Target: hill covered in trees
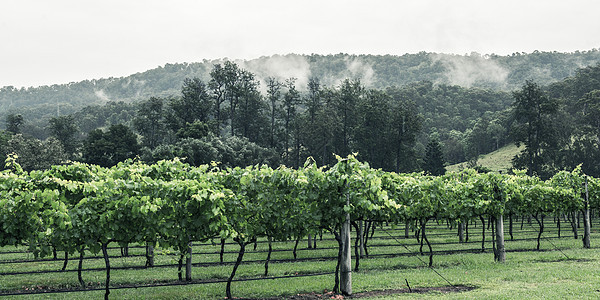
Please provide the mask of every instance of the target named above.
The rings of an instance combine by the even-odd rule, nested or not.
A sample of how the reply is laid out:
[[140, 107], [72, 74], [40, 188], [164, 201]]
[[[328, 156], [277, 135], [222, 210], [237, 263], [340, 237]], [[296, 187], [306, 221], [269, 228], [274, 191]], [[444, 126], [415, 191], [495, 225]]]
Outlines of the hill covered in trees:
[[[427, 166], [429, 149], [440, 149], [446, 162], [453, 163], [469, 160], [474, 164], [480, 154], [491, 152], [510, 142], [524, 143], [531, 155], [520, 155], [517, 165], [532, 168], [532, 152], [544, 167], [536, 166], [536, 172], [548, 174], [555, 170], [569, 166], [593, 153], [593, 113], [595, 108], [600, 52], [592, 50], [572, 53], [538, 52], [506, 56], [454, 55], [422, 53], [399, 56], [347, 55], [293, 55], [265, 57], [248, 61], [205, 61], [201, 63], [173, 64], [122, 78], [112, 78], [28, 89], [2, 88], [0, 109], [7, 131], [0, 138], [6, 149], [56, 149], [62, 147], [62, 155], [52, 155], [110, 166], [125, 158], [138, 155], [148, 162], [176, 156], [185, 157], [193, 164], [221, 161], [230, 166], [261, 162], [297, 166], [310, 155], [322, 165], [333, 161], [333, 153], [344, 155], [355, 152], [374, 167], [397, 171], [415, 171]], [[553, 108], [542, 113], [544, 120], [528, 121], [514, 109], [526, 91], [534, 91]], [[544, 141], [523, 140], [523, 128], [535, 124], [544, 124]], [[577, 159], [568, 153], [574, 148], [580, 153]], [[32, 137], [46, 141], [34, 143], [25, 137]], [[556, 159], [550, 162], [545, 157], [551, 154]], [[528, 104], [518, 108], [524, 113]], [[547, 148], [548, 143], [561, 146]], [[17, 138], [10, 134], [23, 133]]]
[[[239, 66], [253, 73], [263, 86], [267, 77], [274, 77], [281, 80], [293, 77], [297, 79], [298, 90], [305, 91], [310, 77], [318, 78], [323, 85], [336, 85], [345, 79], [359, 79], [367, 87], [380, 89], [392, 86], [401, 87], [415, 82], [428, 81], [434, 84], [457, 85], [468, 88], [472, 87], [508, 91], [518, 88], [527, 79], [546, 85], [572, 75], [579, 68], [600, 63], [600, 50], [594, 50], [570, 53], [548, 52], [516, 53], [507, 56], [471, 54], [465, 55], [456, 55], [421, 52], [399, 56], [389, 55], [349, 55], [345, 54], [327, 55], [277, 55], [245, 61], [234, 61]], [[123, 101], [127, 103], [145, 100], [153, 96], [162, 97], [178, 95], [184, 79], [197, 77], [205, 81], [210, 79], [210, 72], [215, 64], [222, 64], [226, 60], [205, 60], [201, 62], [169, 64], [125, 77], [87, 80], [65, 84], [25, 88], [7, 86], [0, 88], [0, 118], [4, 119], [8, 113], [18, 112], [24, 115], [27, 119], [47, 122], [50, 116], [73, 113], [85, 106], [106, 103], [110, 101]]]

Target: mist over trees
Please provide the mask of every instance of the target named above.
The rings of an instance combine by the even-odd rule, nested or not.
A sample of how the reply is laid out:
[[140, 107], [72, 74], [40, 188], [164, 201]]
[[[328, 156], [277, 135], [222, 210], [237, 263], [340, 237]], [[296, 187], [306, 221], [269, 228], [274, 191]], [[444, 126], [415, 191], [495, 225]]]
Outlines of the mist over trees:
[[[7, 144], [19, 145], [31, 140], [47, 140], [60, 162], [68, 159], [108, 165], [136, 156], [148, 162], [184, 156], [188, 162], [195, 165], [219, 161], [226, 167], [261, 163], [280, 164], [296, 167], [312, 156], [320, 166], [335, 162], [334, 154], [345, 156], [353, 152], [376, 168], [400, 172], [420, 171], [441, 172], [439, 159], [448, 164], [469, 161], [475, 166], [478, 157], [513, 142], [525, 145], [525, 151], [515, 158], [514, 166], [527, 169], [530, 174], [546, 177], [561, 169], [580, 165], [590, 175], [600, 174], [592, 159], [600, 157], [600, 70], [600, 66], [570, 69], [581, 63], [600, 58], [597, 50], [567, 54], [539, 52], [502, 57], [476, 55], [457, 56], [423, 53], [401, 56], [299, 55], [275, 56], [248, 62], [218, 61], [190, 64], [172, 65], [123, 78], [35, 89], [3, 88], [0, 94], [3, 100], [4, 117], [6, 130], [0, 139], [4, 155], [10, 149], [25, 149]], [[77, 90], [81, 100], [70, 102], [59, 101], [55, 98], [59, 93], [69, 100], [68, 94]], [[198, 75], [179, 79], [183, 71]], [[31, 100], [37, 97], [48, 97], [38, 104]], [[286, 71], [286, 63], [297, 67]], [[87, 97], [92, 93], [96, 100]]]
[[[261, 89], [265, 89], [267, 78], [272, 77], [282, 81], [288, 78], [296, 78], [298, 91], [306, 92], [310, 77], [318, 78], [323, 86], [336, 86], [346, 78], [358, 79], [369, 88], [384, 89], [391, 86], [399, 87], [424, 81], [439, 85], [457, 86], [509, 92], [519, 88], [528, 79], [544, 86], [573, 75], [578, 68], [600, 63], [600, 50], [594, 49], [588, 51], [578, 51], [570, 53], [550, 52], [516, 53], [504, 56], [473, 53], [460, 55], [421, 52], [401, 55], [351, 55], [345, 54], [323, 55], [277, 55], [245, 61], [234, 61], [238, 66], [254, 74], [256, 80], [261, 83]], [[43, 129], [50, 117], [75, 113], [84, 107], [122, 101], [128, 104], [146, 100], [152, 97], [178, 97], [184, 79], [198, 78], [206, 84], [210, 82], [214, 64], [224, 65], [228, 60], [203, 60], [202, 62], [169, 64], [125, 77], [96, 79], [48, 86], [19, 88], [10, 86], [0, 87], [0, 119], [11, 113], [18, 113], [28, 120], [28, 130], [37, 137], [43, 139], [47, 137], [47, 133]]]

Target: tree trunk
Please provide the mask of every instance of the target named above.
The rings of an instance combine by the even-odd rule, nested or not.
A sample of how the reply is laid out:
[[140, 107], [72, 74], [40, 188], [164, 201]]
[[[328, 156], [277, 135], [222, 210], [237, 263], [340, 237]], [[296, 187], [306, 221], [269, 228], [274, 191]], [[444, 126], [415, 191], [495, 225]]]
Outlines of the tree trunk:
[[540, 242], [541, 236], [544, 230], [544, 216], [545, 215], [541, 214], [541, 218], [538, 218], [537, 214], [535, 215], [534, 216], [535, 220], [537, 221], [539, 226], [539, 230], [537, 240], [537, 245], [536, 249], [539, 250], [540, 250]]
[[368, 243], [370, 240], [369, 236], [369, 232], [373, 227], [374, 229], [374, 225], [372, 221], [369, 222], [365, 221], [365, 228], [363, 231], [363, 244], [364, 256], [369, 258]]
[[576, 218], [576, 216], [574, 212], [571, 212], [569, 215], [570, 222], [572, 227], [572, 231], [574, 235], [574, 239], [578, 239], [578, 230], [576, 224], [575, 216]]
[[293, 250], [293, 254], [295, 261], [297, 258], [297, 249], [300, 239], [300, 237], [298, 237], [295, 242], [295, 244]]
[[405, 223], [405, 229], [404, 236], [405, 238], [409, 238], [410, 222], [408, 219]]
[[228, 278], [226, 286], [226, 293], [227, 299], [232, 299], [231, 288], [231, 283], [239, 266], [241, 263], [245, 252], [245, 248], [248, 242], [238, 241], [240, 248], [237, 259], [229, 278]]
[[340, 275], [340, 269], [342, 254], [343, 248], [341, 235], [336, 232], [338, 231], [334, 230], [333, 232], [335, 238], [338, 243], [338, 252], [336, 268], [335, 273], [334, 286], [332, 290], [335, 294], [339, 293], [339, 286], [340, 278], [339, 273]]
[[360, 242], [361, 239], [359, 233], [360, 235], [359, 225], [355, 222], [351, 222], [352, 226], [354, 227], [357, 234], [355, 241], [354, 247], [355, 255], [355, 261], [354, 272], [358, 272], [359, 271], [360, 259], [360, 253], [359, 249], [360, 245], [359, 246]]
[[110, 265], [109, 258], [107, 250], [107, 246], [108, 242], [102, 244], [102, 250], [105, 263], [106, 271], [106, 275], [105, 292], [104, 299], [107, 300], [110, 293], [110, 288], [109, 290], [110, 284]]
[[67, 267], [68, 264], [69, 254], [66, 250], [65, 253], [64, 259], [63, 266], [61, 270], [61, 271], [65, 271]]
[[268, 237], [268, 254], [265, 263], [265, 268], [264, 277], [267, 277], [268, 275], [268, 266], [270, 261], [272, 250], [272, 239], [269, 235]]
[[561, 215], [559, 212], [557, 220], [558, 238], [562, 237], [561, 236]]
[[357, 229], [357, 237], [359, 238], [359, 242], [360, 258], [364, 257], [365, 255], [365, 239], [364, 235], [363, 230], [365, 227], [363, 223], [367, 221], [359, 221], [359, 225]]
[[420, 255], [423, 255], [423, 247], [424, 243], [423, 234], [424, 229], [421, 223], [421, 225], [417, 232], [419, 233], [417, 234], [421, 236], [419, 238], [420, 244], [419, 251]]
[[83, 288], [85, 287], [85, 283], [82, 278], [82, 267], [84, 256], [84, 248], [82, 247], [79, 252], [80, 256], [79, 255], [78, 273], [78, 280], [80, 284], [82, 287]]
[[[423, 221], [422, 219], [421, 223], [421, 227], [422, 237], [421, 241], [425, 240], [429, 249], [429, 267], [432, 267], [433, 259], [433, 254], [431, 245], [427, 238], [426, 233], [425, 227], [427, 221], [425, 220]], [[422, 246], [422, 243], [421, 244]]]
[[480, 215], [480, 219], [482, 223], [482, 241], [481, 248], [482, 252], [485, 252], [485, 220], [482, 215], [481, 217]]
[[221, 264], [225, 261], [223, 259], [224, 253], [225, 243], [225, 239], [222, 238], [221, 240], [220, 247], [220, 262]]
[[523, 216], [519, 217], [521, 218], [521, 223], [520, 230], [523, 230], [524, 222], [524, 217]]
[[184, 253], [181, 253], [179, 257], [178, 264], [178, 279], [179, 281], [183, 281], [182, 268], [183, 270], [183, 259], [185, 255]]
[[504, 235], [503, 216], [499, 214], [496, 219], [496, 257], [498, 262], [505, 262], [505, 254]]

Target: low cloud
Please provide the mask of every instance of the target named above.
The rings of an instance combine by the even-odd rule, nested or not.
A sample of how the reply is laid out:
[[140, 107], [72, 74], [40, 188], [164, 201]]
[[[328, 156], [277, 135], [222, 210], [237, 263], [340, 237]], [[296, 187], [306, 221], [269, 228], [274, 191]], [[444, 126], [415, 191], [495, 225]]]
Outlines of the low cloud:
[[261, 84], [261, 89], [266, 89], [266, 80], [268, 77], [272, 77], [283, 83], [288, 78], [296, 78], [296, 87], [300, 90], [305, 90], [306, 91], [311, 73], [310, 65], [305, 56], [295, 55], [285, 55], [287, 56], [274, 55], [274, 56], [255, 59], [248, 61], [238, 61], [236, 62], [240, 67], [253, 73]]
[[488, 83], [499, 84], [505, 84], [509, 71], [490, 58], [482, 56], [476, 53], [470, 55], [460, 56], [461, 55], [434, 54], [432, 58], [434, 62], [440, 62], [446, 68], [447, 72], [445, 75], [448, 83], [465, 87], [472, 87], [473, 85], [484, 86]]
[[95, 90], [94, 92], [97, 97], [101, 99], [101, 100], [105, 102], [109, 102], [110, 100], [110, 98], [105, 94], [104, 90]]
[[346, 63], [348, 75], [348, 78], [355, 79], [359, 79], [364, 86], [368, 87], [372, 86], [374, 78], [374, 71], [371, 64], [365, 63], [362, 59], [358, 58], [346, 58]]

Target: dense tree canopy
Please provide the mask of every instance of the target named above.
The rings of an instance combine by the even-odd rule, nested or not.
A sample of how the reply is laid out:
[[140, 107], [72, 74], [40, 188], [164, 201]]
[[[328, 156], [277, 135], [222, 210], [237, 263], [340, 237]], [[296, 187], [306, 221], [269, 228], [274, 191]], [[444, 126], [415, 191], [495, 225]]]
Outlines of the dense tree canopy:
[[[521, 88], [509, 93], [506, 88], [492, 89], [493, 83], [480, 79], [464, 81], [464, 86], [452, 85], [450, 80], [428, 77], [395, 86], [382, 85], [395, 72], [380, 62], [394, 66], [394, 56], [310, 56], [310, 65], [315, 67], [308, 78], [286, 78], [262, 70], [255, 73], [247, 68], [256, 66], [234, 61], [214, 61], [210, 68], [188, 65], [180, 67], [199, 75], [180, 79], [176, 93], [159, 92], [138, 98], [139, 102], [110, 101], [120, 88], [113, 87], [101, 89], [96, 81], [86, 83], [87, 88], [95, 87], [95, 95], [107, 101], [104, 105], [89, 105], [71, 115], [65, 113], [73, 110], [69, 103], [58, 101], [43, 107], [59, 115], [31, 120], [28, 109], [18, 113], [13, 109], [5, 125], [13, 134], [19, 130], [26, 138], [54, 136], [71, 159], [81, 159], [111, 165], [133, 153], [140, 154], [142, 159], [153, 162], [161, 158], [186, 157], [194, 166], [215, 160], [234, 166], [266, 161], [296, 168], [310, 156], [322, 166], [336, 163], [335, 155], [347, 155], [353, 153], [373, 166], [387, 171], [406, 172], [426, 169], [429, 138], [427, 133], [436, 131], [441, 155], [449, 165], [469, 160], [474, 167], [479, 156], [513, 142], [525, 145], [525, 151], [514, 160], [516, 167], [526, 169], [532, 174], [548, 177], [557, 171], [582, 164], [582, 169], [591, 174], [600, 173], [600, 169], [593, 162], [600, 154], [600, 104], [598, 75], [600, 66], [592, 66], [569, 72], [573, 76], [547, 86], [541, 85], [546, 80], [521, 82]], [[107, 149], [116, 149], [107, 136], [114, 124], [121, 124], [123, 131], [134, 129], [134, 134], [125, 134], [134, 147], [139, 141], [144, 149], [126, 150], [122, 156], [117, 150], [109, 159]], [[426, 60], [431, 72], [448, 71], [450, 58], [421, 53], [413, 56], [402, 56], [405, 64], [415, 67]], [[474, 61], [485, 65], [485, 60], [509, 67], [509, 59], [493, 56], [485, 58], [472, 54], [468, 58], [452, 57], [453, 63]], [[137, 88], [137, 95], [147, 95], [149, 88], [140, 77], [122, 83], [121, 88]], [[357, 64], [369, 64], [378, 71], [373, 78], [350, 70], [348, 61]], [[534, 53], [527, 57], [544, 62], [558, 54]], [[172, 87], [173, 83], [166, 84], [167, 78], [152, 78], [157, 87]], [[527, 56], [514, 54], [510, 59], [521, 60]], [[5, 93], [20, 94], [13, 89], [2, 89]], [[169, 66], [161, 71], [175, 71], [177, 67]], [[40, 128], [37, 124], [43, 121], [50, 125]], [[72, 85], [73, 89], [83, 91], [83, 86]], [[91, 144], [102, 150], [95, 154]], [[336, 74], [343, 74], [345, 78], [335, 78]], [[584, 53], [591, 57], [597, 52]]]

